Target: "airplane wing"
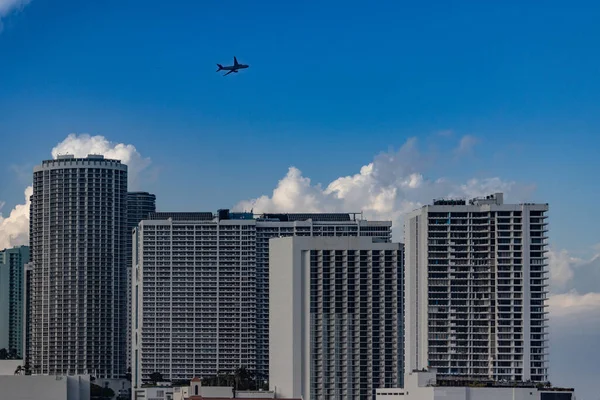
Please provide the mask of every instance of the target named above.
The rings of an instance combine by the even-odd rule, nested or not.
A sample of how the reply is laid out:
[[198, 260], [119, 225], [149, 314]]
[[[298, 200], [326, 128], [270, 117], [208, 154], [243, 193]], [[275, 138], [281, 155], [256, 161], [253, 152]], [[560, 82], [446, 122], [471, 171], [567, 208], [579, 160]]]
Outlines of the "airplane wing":
[[229, 70], [229, 72], [227, 72], [227, 73], [222, 76], [224, 76], [228, 75], [233, 72], [238, 72], [234, 70]]
[[239, 64], [235, 56], [234, 57], [234, 66], [240, 65]]

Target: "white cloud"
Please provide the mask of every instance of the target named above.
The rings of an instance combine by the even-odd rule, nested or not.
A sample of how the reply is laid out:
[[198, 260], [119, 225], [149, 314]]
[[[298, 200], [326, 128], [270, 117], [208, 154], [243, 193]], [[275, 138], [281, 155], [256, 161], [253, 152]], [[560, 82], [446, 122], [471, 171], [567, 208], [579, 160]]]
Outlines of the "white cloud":
[[0, 250], [14, 246], [27, 244], [29, 240], [29, 217], [30, 197], [33, 191], [32, 185], [25, 189], [25, 204], [17, 205], [10, 213], [7, 218], [0, 215]]
[[551, 290], [555, 293], [563, 293], [572, 290], [578, 290], [584, 293], [600, 291], [598, 284], [600, 281], [600, 250], [595, 246], [591, 248], [599, 252], [587, 260], [573, 255], [565, 249], [559, 250], [550, 248], [548, 252], [550, 275]]
[[551, 315], [557, 317], [579, 317], [583, 314], [600, 312], [600, 293], [596, 293], [592, 292], [584, 294], [580, 294], [576, 291], [572, 291], [567, 293], [552, 295], [548, 301]]
[[404, 215], [409, 212], [440, 197], [474, 197], [497, 192], [505, 192], [517, 201], [528, 195], [530, 188], [525, 189], [513, 182], [508, 182], [496, 177], [481, 179], [472, 179], [464, 183], [455, 183], [443, 178], [435, 179], [426, 178], [423, 171], [429, 160], [429, 156], [420, 153], [417, 147], [417, 142], [414, 138], [409, 140], [396, 152], [382, 153], [376, 156], [372, 162], [361, 167], [358, 173], [337, 178], [331, 182], [324, 188], [318, 184], [312, 184], [310, 178], [304, 177], [299, 169], [292, 167], [278, 183], [272, 194], [238, 203], [235, 208], [248, 210], [253, 208], [257, 212], [288, 212], [299, 211], [322, 212], [364, 212], [366, 218], [393, 220], [394, 240], [402, 240]]
[[12, 12], [16, 10], [19, 10], [26, 6], [32, 0], [0, 0], [0, 16], [5, 16]]
[[21, 11], [25, 6], [31, 2], [31, 0], [0, 0], [0, 33], [3, 29], [2, 18], [15, 11]]
[[474, 147], [479, 141], [475, 136], [470, 135], [466, 135], [461, 138], [459, 145], [455, 150], [455, 154], [458, 155], [463, 155], [471, 153]]
[[575, 266], [583, 262], [581, 259], [571, 256], [568, 251], [563, 249], [559, 251], [550, 249], [548, 253], [551, 284], [560, 290], [565, 288], [568, 283], [572, 280]]
[[[59, 154], [72, 154], [78, 157], [85, 157], [89, 154], [100, 154], [112, 159], [118, 159], [128, 165], [129, 186], [134, 188], [140, 174], [151, 162], [149, 158], [143, 158], [133, 145], [109, 142], [104, 136], [92, 136], [85, 134], [80, 135], [72, 134], [52, 149], [52, 155], [55, 159]], [[25, 191], [25, 204], [19, 204], [5, 217], [0, 216], [0, 249], [14, 246], [27, 244], [29, 240], [29, 210], [30, 202], [29, 197], [34, 190], [30, 185]], [[4, 203], [0, 202], [0, 208]]]
[[76, 157], [85, 157], [90, 154], [104, 155], [106, 158], [117, 159], [128, 165], [128, 176], [130, 189], [136, 189], [137, 182], [140, 172], [148, 167], [151, 162], [150, 158], [143, 158], [134, 145], [130, 144], [118, 143], [111, 142], [103, 136], [91, 136], [88, 134], [71, 134], [52, 149], [52, 155], [55, 159], [58, 155], [72, 154]]

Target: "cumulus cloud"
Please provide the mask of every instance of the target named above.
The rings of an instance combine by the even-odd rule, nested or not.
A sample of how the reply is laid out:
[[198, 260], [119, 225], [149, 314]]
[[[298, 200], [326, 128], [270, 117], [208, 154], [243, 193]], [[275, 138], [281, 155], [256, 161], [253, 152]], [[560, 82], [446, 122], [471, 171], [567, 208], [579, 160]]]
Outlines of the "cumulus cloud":
[[[133, 145], [129, 144], [111, 142], [102, 136], [92, 136], [85, 134], [78, 135], [72, 134], [52, 149], [51, 155], [55, 158], [59, 155], [71, 154], [77, 157], [85, 157], [90, 154], [104, 155], [106, 158], [117, 159], [128, 165], [129, 189], [135, 189], [140, 173], [147, 168], [151, 161], [141, 155]], [[30, 197], [33, 191], [32, 185], [25, 190], [25, 203], [15, 206], [8, 216], [4, 218], [0, 213], [0, 249], [14, 246], [27, 244], [29, 239], [29, 217]], [[4, 204], [0, 201], [0, 208]]]
[[551, 296], [548, 301], [551, 315], [558, 317], [568, 316], [571, 317], [581, 316], [581, 314], [594, 313], [600, 313], [600, 293], [595, 293], [593, 292], [581, 294], [574, 290], [567, 293], [557, 294]]
[[394, 240], [403, 240], [403, 217], [409, 212], [431, 202], [435, 198], [447, 197], [456, 198], [472, 198], [502, 191], [508, 201], [527, 201], [536, 186], [525, 185], [495, 177], [471, 179], [464, 182], [455, 182], [442, 177], [434, 179], [426, 177], [424, 170], [433, 162], [432, 157], [419, 151], [417, 140], [411, 137], [398, 151], [385, 152], [374, 157], [373, 161], [361, 167], [358, 173], [337, 178], [325, 186], [315, 184], [296, 167], [290, 167], [287, 173], [279, 182], [271, 194], [239, 202], [234, 208], [247, 210], [253, 209], [257, 212], [287, 212], [300, 211], [323, 212], [364, 212], [366, 218], [393, 220]]
[[9, 248], [15, 246], [28, 244], [29, 238], [29, 217], [30, 197], [33, 192], [33, 187], [31, 185], [25, 189], [25, 203], [17, 205], [9, 214], [8, 217], [4, 217], [0, 213], [0, 249]]
[[440, 197], [453, 197], [464, 198], [475, 197], [497, 192], [504, 192], [515, 201], [519, 201], [528, 196], [531, 188], [495, 177], [469, 180], [463, 183], [456, 183], [444, 178], [434, 179], [426, 178], [423, 171], [430, 162], [429, 156], [420, 152], [415, 138], [408, 140], [399, 150], [379, 154], [368, 164], [361, 167], [358, 173], [337, 178], [324, 187], [319, 184], [315, 184], [298, 169], [294, 167], [289, 168], [288, 172], [278, 183], [271, 195], [265, 195], [238, 203], [234, 208], [247, 210], [252, 209], [257, 212], [288, 212], [299, 211], [322, 212], [363, 212], [366, 218], [392, 220], [394, 240], [402, 240], [404, 216], [409, 212]]
[[91, 136], [88, 134], [70, 134], [61, 142], [52, 149], [52, 156], [55, 158], [59, 155], [69, 154], [78, 157], [85, 157], [90, 154], [103, 155], [107, 158], [121, 160], [123, 163], [128, 165], [128, 171], [129, 185], [131, 189], [135, 189], [140, 172], [147, 168], [151, 162], [149, 158], [143, 158], [134, 145], [128, 144], [111, 142], [103, 136]]
[[548, 253], [550, 272], [550, 277], [552, 285], [560, 290], [564, 289], [568, 283], [572, 280], [574, 273], [574, 269], [576, 265], [583, 262], [582, 259], [571, 256], [567, 250], [558, 250], [550, 249]]
[[595, 246], [592, 248], [599, 252], [587, 259], [574, 256], [568, 251], [564, 249], [560, 250], [550, 249], [548, 253], [549, 258], [550, 278], [551, 288], [554, 293], [563, 293], [575, 289], [583, 293], [600, 291], [599, 282], [600, 284], [600, 250]]

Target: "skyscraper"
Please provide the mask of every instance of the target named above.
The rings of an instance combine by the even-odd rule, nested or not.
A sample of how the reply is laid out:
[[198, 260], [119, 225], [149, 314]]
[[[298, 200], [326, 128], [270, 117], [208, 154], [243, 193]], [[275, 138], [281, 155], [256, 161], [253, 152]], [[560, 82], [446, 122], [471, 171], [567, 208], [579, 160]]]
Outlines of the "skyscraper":
[[405, 324], [406, 370], [411, 371], [435, 367], [439, 376], [458, 376], [475, 379], [548, 381], [548, 322], [547, 313], [548, 277], [546, 204], [504, 204], [502, 193], [497, 193], [486, 197], [469, 200], [439, 200], [410, 214], [405, 225], [406, 254], [405, 295]]
[[262, 374], [268, 374], [269, 368], [269, 239], [276, 237], [301, 236], [333, 236], [337, 237], [354, 236], [374, 237], [381, 241], [391, 242], [391, 221], [369, 221], [359, 218], [360, 214], [350, 213], [268, 213], [262, 215], [257, 219], [256, 238], [256, 351], [256, 370]]
[[376, 388], [391, 388], [401, 386], [403, 370], [402, 327], [402, 297], [403, 253], [401, 244], [376, 242], [367, 237], [290, 237], [272, 239], [270, 243], [270, 389], [276, 391], [276, 397], [288, 398], [295, 397], [309, 400], [320, 399], [374, 399]]
[[127, 353], [126, 364], [129, 369], [131, 360], [131, 320], [132, 316], [131, 311], [131, 286], [132, 256], [133, 247], [132, 246], [132, 237], [133, 231], [141, 220], [148, 218], [149, 214], [156, 211], [156, 196], [147, 192], [127, 192], [127, 225], [128, 231], [126, 236], [127, 246], [126, 257], [127, 279], [127, 298], [126, 303], [127, 325], [127, 332], [126, 336], [127, 346]]
[[24, 311], [24, 266], [29, 260], [30, 253], [28, 245], [13, 248], [0, 251], [0, 348], [4, 348], [16, 351], [17, 357], [23, 357], [24, 339], [23, 325]]
[[[279, 236], [370, 236], [382, 242], [390, 241], [392, 223], [354, 219], [348, 214], [265, 214], [258, 216], [248, 213], [231, 213], [226, 209], [216, 213], [155, 213], [139, 224], [133, 246], [135, 269], [132, 273], [133, 287], [132, 367], [133, 383], [138, 386], [153, 372], [161, 372], [166, 379], [187, 379], [191, 376], [201, 377], [214, 374], [219, 370], [233, 370], [242, 366], [266, 375], [268, 371], [259, 370], [258, 343], [268, 343], [268, 330], [260, 329], [258, 299], [264, 293], [265, 279], [259, 282], [259, 267], [268, 273], [269, 238]], [[268, 302], [268, 296], [262, 300]]]
[[126, 332], [126, 274], [125, 261], [127, 225], [126, 213], [127, 167], [117, 160], [110, 160], [98, 155], [90, 155], [86, 158], [76, 158], [72, 156], [60, 156], [55, 160], [47, 160], [34, 168], [33, 191], [30, 214], [32, 271], [31, 294], [31, 365], [34, 373], [64, 375], [91, 374], [98, 378], [119, 378], [124, 372], [126, 348], [125, 336]]

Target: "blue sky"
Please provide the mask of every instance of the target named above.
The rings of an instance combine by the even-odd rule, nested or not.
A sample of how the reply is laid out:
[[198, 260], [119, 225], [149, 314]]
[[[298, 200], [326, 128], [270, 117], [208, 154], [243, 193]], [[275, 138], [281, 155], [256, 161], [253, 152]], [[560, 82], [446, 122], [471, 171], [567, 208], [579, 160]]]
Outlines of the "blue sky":
[[[271, 193], [292, 165], [324, 187], [339, 177], [356, 174], [380, 152], [397, 151], [414, 136], [425, 161], [418, 171], [428, 180], [444, 178], [460, 184], [472, 178], [497, 178], [536, 190], [517, 190], [513, 196], [551, 203], [552, 245], [586, 261], [592, 257], [600, 240], [598, 215], [588, 209], [599, 198], [600, 98], [600, 6], [594, 2], [563, 2], [479, 1], [410, 3], [395, 1], [362, 2], [208, 1], [109, 1], [99, 2], [33, 0], [20, 11], [3, 16], [0, 37], [0, 200], [5, 201], [4, 216], [22, 200], [31, 169], [71, 132], [103, 136], [112, 142], [134, 144], [138, 152], [152, 161], [141, 188], [155, 192], [162, 210], [212, 210]], [[223, 78], [214, 64], [229, 64], [234, 56], [251, 68]], [[457, 153], [460, 141], [466, 135], [474, 139], [467, 152]]]
[[[546, 2], [544, 7], [504, 1], [502, 6], [473, 1], [451, 5], [441, 1], [418, 6], [383, 0], [374, 7], [363, 2], [224, 2], [93, 2], [33, 0], [26, 8], [5, 18], [0, 41], [0, 129], [5, 149], [0, 165], [6, 173], [10, 165], [34, 164], [70, 132], [100, 134], [114, 141], [132, 143], [161, 168], [161, 179], [151, 189], [168, 193], [185, 186], [191, 194], [211, 186], [211, 196], [159, 197], [162, 208], [199, 207], [210, 209], [268, 192], [292, 163], [317, 182], [328, 182], [339, 176], [353, 173], [380, 151], [400, 147], [408, 137], [430, 137], [434, 132], [451, 129], [458, 135], [470, 134], [480, 138], [475, 157], [468, 163], [428, 172], [458, 179], [483, 174], [537, 184], [536, 198], [568, 210], [575, 223], [564, 221], [565, 230], [584, 229], [589, 235], [595, 226], [584, 214], [584, 205], [599, 192], [592, 183], [600, 168], [597, 159], [600, 95], [598, 6], [580, 3], [568, 9], [556, 2]], [[225, 79], [215, 72], [215, 63], [228, 63], [234, 54], [252, 68]], [[20, 186], [9, 173], [0, 190], [0, 197], [10, 204], [21, 200]], [[587, 247], [595, 243], [556, 232], [565, 247]], [[191, 189], [189, 170], [203, 172], [201, 182]], [[452, 141], [439, 142], [440, 152], [449, 151]], [[552, 213], [555, 224], [564, 215]]]

